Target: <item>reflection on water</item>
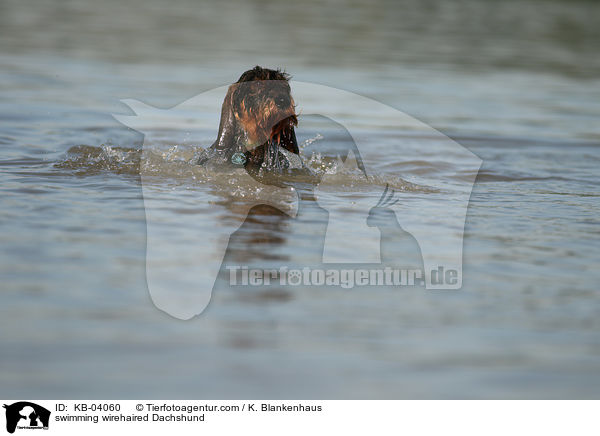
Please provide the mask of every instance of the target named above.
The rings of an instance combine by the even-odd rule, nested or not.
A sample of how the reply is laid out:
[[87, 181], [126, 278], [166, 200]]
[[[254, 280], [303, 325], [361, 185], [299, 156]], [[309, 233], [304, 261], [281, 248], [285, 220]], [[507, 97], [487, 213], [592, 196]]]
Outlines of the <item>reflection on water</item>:
[[[10, 397], [135, 397], [512, 398], [598, 397], [600, 353], [597, 288], [600, 142], [599, 30], [596, 24], [600, 3], [535, 0], [520, 2], [469, 1], [344, 3], [243, 1], [225, 4], [184, 1], [103, 2], [6, 0], [0, 4], [0, 81], [4, 86], [0, 98], [0, 273], [3, 279], [0, 294], [0, 382]], [[167, 109], [205, 90], [230, 83], [253, 64], [285, 67], [298, 80], [328, 85], [370, 97], [404, 111], [448, 134], [484, 160], [471, 197], [464, 244], [464, 287], [459, 291], [426, 291], [422, 287], [341, 289], [271, 285], [252, 287], [229, 286], [227, 265], [267, 267], [320, 265], [328, 216], [315, 197], [315, 180], [295, 181], [300, 200], [295, 218], [269, 206], [256, 206], [232, 237], [207, 311], [191, 322], [176, 321], [155, 308], [148, 295], [145, 266], [146, 226], [140, 171], [154, 189], [166, 195], [163, 213], [192, 220], [198, 214], [215, 222], [240, 219], [247, 206], [230, 195], [235, 176], [226, 179], [194, 164], [199, 149], [213, 142], [215, 132], [154, 128], [158, 141], [148, 154], [141, 153], [143, 136], [116, 123], [110, 114], [129, 112], [119, 99], [135, 98]], [[401, 199], [423, 202], [449, 193], [421, 182], [433, 174], [459, 185], [474, 174], [442, 161], [417, 159], [413, 150], [435, 150], [435, 141], [408, 131], [398, 135], [375, 131], [362, 119], [371, 138], [375, 191], [360, 186], [360, 171], [349, 170], [329, 179], [329, 187], [351, 202], [371, 195], [376, 201], [386, 185]], [[352, 145], [343, 129], [325, 119], [303, 117], [297, 130], [304, 157], [318, 177], [333, 171]], [[380, 233], [382, 264], [403, 266], [421, 264], [420, 247], [391, 210], [374, 210], [369, 228], [348, 230], [348, 238], [363, 242], [371, 230]], [[166, 228], [176, 241], [189, 239], [186, 226]], [[330, 107], [351, 117], [357, 111], [332, 100]]]

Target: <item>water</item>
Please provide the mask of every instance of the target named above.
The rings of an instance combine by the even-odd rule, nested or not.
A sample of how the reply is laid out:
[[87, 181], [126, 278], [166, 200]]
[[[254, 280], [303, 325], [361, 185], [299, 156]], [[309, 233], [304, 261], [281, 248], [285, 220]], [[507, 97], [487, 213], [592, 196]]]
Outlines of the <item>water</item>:
[[[245, 2], [224, 6], [185, 2], [105, 2], [101, 3], [4, 1], [0, 9], [0, 113], [1, 319], [0, 385], [7, 398], [231, 397], [320, 398], [598, 398], [600, 360], [598, 280], [600, 128], [599, 34], [595, 22], [600, 6], [592, 2], [529, 1], [521, 2], [478, 2], [341, 4]], [[285, 67], [297, 80], [335, 87], [372, 98], [411, 115], [456, 140], [484, 160], [471, 196], [465, 228], [463, 287], [458, 291], [431, 291], [421, 287], [336, 289], [319, 287], [228, 287], [225, 273], [216, 284], [211, 303], [202, 315], [184, 323], [167, 315], [152, 305], [145, 280], [146, 222], [140, 173], [143, 135], [120, 124], [110, 114], [131, 114], [121, 99], [131, 98], [168, 109], [202, 92], [230, 83], [253, 64]], [[318, 264], [328, 217], [313, 197], [314, 185], [306, 180], [298, 185], [302, 198], [296, 219], [266, 207], [256, 209], [231, 241], [224, 263], [266, 266]], [[165, 212], [174, 217], [200, 213], [207, 219], [242, 219], [242, 208], [228, 196], [228, 183], [192, 164], [197, 146], [209, 146], [217, 130], [170, 130], [157, 125], [152, 187], [175, 192]], [[397, 137], [367, 126], [377, 187], [389, 186], [419, 202], [441, 193], [421, 185], [422, 177], [457, 168], [436, 168], [387, 150], [401, 144], [404, 151], [433, 145], [433, 139], [407, 132]], [[336, 153], [349, 139], [335, 123], [314, 117], [300, 117], [298, 134], [306, 161], [320, 174], [335, 165]], [[333, 181], [331, 188], [353, 202], [362, 196], [356, 172], [349, 171]], [[382, 259], [385, 263], [416, 248], [409, 245], [383, 244]], [[405, 241], [393, 220], [383, 223], [392, 241]], [[175, 240], [189, 237], [185, 225], [169, 228]], [[367, 243], [367, 230], [351, 232], [356, 241]], [[328, 106], [352, 118], [353, 108]]]

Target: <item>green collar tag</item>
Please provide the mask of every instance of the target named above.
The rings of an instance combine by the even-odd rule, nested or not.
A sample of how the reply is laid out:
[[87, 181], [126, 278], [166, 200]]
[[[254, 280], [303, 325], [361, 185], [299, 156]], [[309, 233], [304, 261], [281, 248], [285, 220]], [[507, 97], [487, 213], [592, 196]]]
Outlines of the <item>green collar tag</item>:
[[246, 158], [245, 154], [240, 152], [235, 152], [231, 157], [231, 163], [235, 165], [240, 165], [240, 166], [245, 164], [247, 159]]

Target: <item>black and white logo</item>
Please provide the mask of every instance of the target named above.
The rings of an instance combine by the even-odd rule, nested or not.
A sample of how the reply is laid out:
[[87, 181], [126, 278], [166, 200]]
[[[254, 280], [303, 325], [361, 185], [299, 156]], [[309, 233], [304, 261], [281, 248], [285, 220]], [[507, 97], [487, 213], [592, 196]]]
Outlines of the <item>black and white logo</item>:
[[16, 429], [48, 429], [50, 416], [51, 412], [43, 407], [31, 402], [22, 401], [7, 405], [2, 405], [6, 410], [6, 430], [10, 433], [14, 433]]

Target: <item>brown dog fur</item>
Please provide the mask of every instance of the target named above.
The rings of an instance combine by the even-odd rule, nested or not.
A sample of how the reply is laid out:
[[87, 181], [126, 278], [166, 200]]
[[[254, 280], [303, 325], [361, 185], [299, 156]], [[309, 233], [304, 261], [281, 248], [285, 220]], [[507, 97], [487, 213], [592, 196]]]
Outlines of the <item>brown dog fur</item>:
[[298, 123], [294, 102], [289, 84], [290, 75], [280, 70], [267, 69], [258, 66], [243, 73], [237, 82], [229, 87], [222, 106], [221, 117], [217, 139], [201, 158], [199, 164], [214, 158], [229, 162], [235, 153], [244, 153], [246, 165], [278, 167], [277, 145], [292, 153], [299, 154], [294, 128]]

